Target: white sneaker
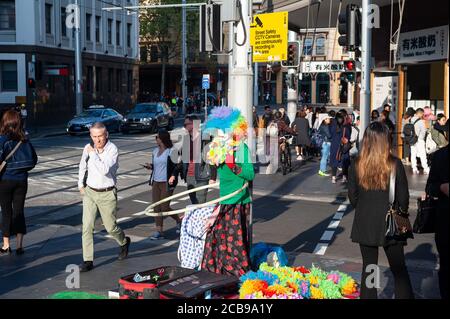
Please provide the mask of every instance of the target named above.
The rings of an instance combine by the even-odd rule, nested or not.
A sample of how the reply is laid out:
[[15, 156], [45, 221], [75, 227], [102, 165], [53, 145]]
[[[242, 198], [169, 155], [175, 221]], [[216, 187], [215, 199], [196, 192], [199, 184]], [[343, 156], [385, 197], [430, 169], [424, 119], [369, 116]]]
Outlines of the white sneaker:
[[428, 170], [424, 170], [423, 173], [425, 175], [429, 175], [430, 171], [429, 168]]
[[297, 160], [300, 161], [304, 160], [303, 159], [303, 157], [304, 156], [301, 155], [297, 156]]
[[336, 178], [334, 175], [332, 178], [332, 183], [335, 184], [336, 184]]
[[413, 168], [413, 174], [418, 175], [421, 173], [417, 170], [414, 170]]

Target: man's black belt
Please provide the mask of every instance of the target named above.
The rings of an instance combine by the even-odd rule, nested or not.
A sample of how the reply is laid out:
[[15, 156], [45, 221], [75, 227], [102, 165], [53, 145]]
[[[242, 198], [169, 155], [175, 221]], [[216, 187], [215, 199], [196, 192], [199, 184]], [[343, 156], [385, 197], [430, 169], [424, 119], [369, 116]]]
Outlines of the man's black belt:
[[107, 192], [115, 189], [115, 186], [109, 187], [107, 188], [97, 189], [89, 186], [90, 189], [96, 192]]

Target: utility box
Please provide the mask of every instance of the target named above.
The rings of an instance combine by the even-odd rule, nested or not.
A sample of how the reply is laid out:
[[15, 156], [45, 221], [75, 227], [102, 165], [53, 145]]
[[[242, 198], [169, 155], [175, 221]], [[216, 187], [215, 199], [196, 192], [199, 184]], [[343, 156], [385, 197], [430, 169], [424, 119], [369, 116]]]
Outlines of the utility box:
[[212, 2], [216, 4], [221, 5], [221, 17], [222, 23], [227, 22], [236, 22], [240, 19], [239, 10], [237, 7], [237, 0], [213, 0]]
[[200, 22], [199, 24], [200, 28], [199, 32], [200, 38], [200, 43], [199, 48], [200, 52], [222, 52], [222, 40], [223, 34], [221, 16], [221, 4], [206, 4], [201, 6], [200, 7]]

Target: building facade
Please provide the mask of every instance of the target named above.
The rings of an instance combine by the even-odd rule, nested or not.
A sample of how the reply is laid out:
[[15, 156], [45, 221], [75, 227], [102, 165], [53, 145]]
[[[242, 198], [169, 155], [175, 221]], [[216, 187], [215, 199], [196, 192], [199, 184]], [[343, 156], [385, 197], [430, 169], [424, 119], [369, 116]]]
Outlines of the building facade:
[[[74, 1], [70, 0], [0, 0], [0, 108], [5, 108], [24, 103], [28, 106], [29, 122], [39, 125], [47, 125], [63, 123], [75, 114], [75, 29], [71, 27], [71, 13], [66, 10]], [[139, 53], [138, 39], [139, 25], [137, 13], [120, 10], [108, 12], [102, 9], [114, 6], [129, 6], [138, 4], [138, 0], [115, 0], [103, 1], [80, 0], [80, 30], [82, 54], [83, 94], [83, 107], [93, 104], [102, 104], [125, 112], [136, 100], [139, 87], [138, 66]]]
[[[348, 81], [346, 77], [342, 77], [342, 72], [332, 72], [331, 70], [320, 72], [317, 71], [303, 72], [300, 66], [299, 70], [300, 76], [298, 82], [298, 88], [299, 100], [301, 100], [306, 104], [314, 104], [353, 105], [354, 101], [355, 89], [354, 83]], [[337, 42], [339, 35], [335, 28], [319, 28], [314, 31], [301, 29], [298, 35], [298, 40], [300, 44], [301, 58], [302, 63], [315, 62], [319, 62], [323, 63], [337, 61], [346, 61], [352, 59], [352, 55], [344, 50]], [[279, 63], [275, 63], [270, 66], [258, 64], [259, 104], [277, 104], [286, 103], [287, 97], [287, 89], [285, 81], [285, 76], [288, 70]]]

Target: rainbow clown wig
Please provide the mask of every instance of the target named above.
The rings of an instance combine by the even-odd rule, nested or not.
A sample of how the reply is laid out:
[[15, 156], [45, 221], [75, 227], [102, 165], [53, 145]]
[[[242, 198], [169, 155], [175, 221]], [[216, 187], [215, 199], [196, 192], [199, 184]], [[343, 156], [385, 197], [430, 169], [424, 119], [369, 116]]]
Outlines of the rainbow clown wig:
[[216, 107], [211, 111], [211, 115], [209, 116], [204, 128], [206, 132], [213, 132], [214, 137], [209, 149], [207, 156], [207, 163], [214, 165], [219, 165], [225, 162], [226, 155], [230, 154], [232, 155], [235, 147], [246, 138], [248, 126], [247, 122], [239, 110], [231, 107], [222, 106], [220, 107]]

